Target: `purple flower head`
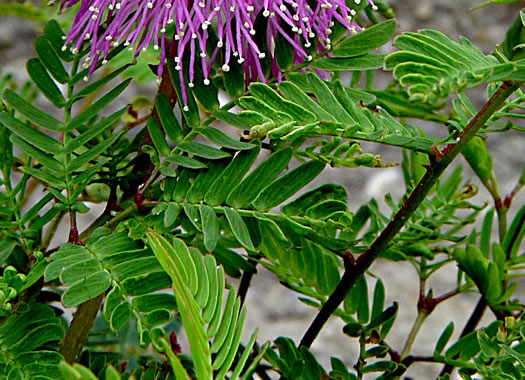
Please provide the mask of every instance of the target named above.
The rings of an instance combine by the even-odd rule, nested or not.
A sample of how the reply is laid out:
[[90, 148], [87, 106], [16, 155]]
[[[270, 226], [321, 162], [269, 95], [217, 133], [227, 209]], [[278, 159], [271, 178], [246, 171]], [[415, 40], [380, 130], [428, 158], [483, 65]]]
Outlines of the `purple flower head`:
[[[157, 74], [161, 76], [171, 39], [166, 37], [168, 25], [174, 24], [174, 39], [177, 43], [171, 53], [183, 84], [183, 55], [189, 54], [188, 81], [189, 88], [194, 86], [195, 66], [200, 64], [204, 76], [203, 85], [209, 85], [212, 66], [222, 48], [222, 71], [227, 72], [234, 61], [242, 65], [248, 83], [259, 79], [265, 81], [261, 60], [266, 59], [266, 54], [255, 37], [259, 32], [254, 26], [257, 16], [261, 13], [267, 20], [266, 44], [270, 47], [271, 75], [280, 79], [281, 75], [275, 56], [275, 44], [278, 34], [282, 36], [295, 48], [294, 60], [296, 64], [309, 61], [313, 57], [307, 52], [314, 42], [318, 41], [318, 52], [331, 48], [330, 34], [336, 21], [342, 24], [350, 32], [354, 33], [361, 28], [352, 20], [357, 13], [343, 0], [320, 0], [316, 2], [305, 0], [151, 0], [62, 0], [61, 9], [68, 8], [80, 2], [80, 8], [65, 41], [65, 47], [72, 42], [72, 51], [77, 51], [86, 39], [92, 46], [84, 64], [92, 73], [98, 60], [102, 57], [104, 62], [110, 49], [123, 43], [138, 56], [142, 50], [152, 45], [154, 49], [160, 51], [160, 62]], [[210, 26], [216, 29], [218, 39], [211, 55], [207, 54], [209, 31]], [[186, 90], [183, 85], [183, 103], [187, 101]], [[373, 0], [365, 0], [374, 7]], [[357, 5], [362, 0], [353, 0]]]

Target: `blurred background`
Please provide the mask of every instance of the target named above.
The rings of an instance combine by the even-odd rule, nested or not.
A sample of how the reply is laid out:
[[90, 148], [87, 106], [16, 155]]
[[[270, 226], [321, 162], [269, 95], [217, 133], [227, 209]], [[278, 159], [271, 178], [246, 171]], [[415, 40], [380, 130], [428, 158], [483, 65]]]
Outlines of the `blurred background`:
[[[460, 36], [466, 36], [486, 53], [490, 53], [498, 43], [503, 41], [507, 29], [514, 21], [523, 2], [500, 5], [490, 5], [478, 10], [471, 10], [483, 0], [387, 0], [395, 10], [398, 27], [398, 33], [409, 30], [413, 31], [424, 28], [438, 29], [456, 40]], [[277, 277], [260, 269], [247, 296], [247, 332], [259, 327], [259, 343], [282, 335], [291, 337], [298, 342], [317, 311], [298, 302], [297, 296], [278, 284]], [[371, 269], [371, 273], [379, 275], [386, 284], [386, 306], [395, 301], [400, 302], [399, 315], [386, 341], [395, 349], [401, 351], [408, 333], [415, 319], [418, 290], [417, 276], [409, 264], [378, 261]], [[389, 192], [397, 199], [404, 194], [403, 177], [399, 166], [386, 169], [372, 169], [366, 168], [329, 170], [317, 181], [341, 183], [347, 188], [350, 199], [350, 208], [354, 211], [362, 204], [375, 197], [383, 207], [383, 196]], [[38, 36], [42, 25], [22, 17], [0, 15], [0, 73], [11, 73], [21, 81], [26, 80], [25, 61], [34, 55], [33, 48], [34, 39]], [[445, 326], [452, 320], [455, 324], [455, 337], [459, 334], [477, 301], [477, 296], [461, 295], [448, 302], [441, 304], [427, 320], [414, 345], [414, 354], [428, 355], [432, 353], [436, 340]], [[494, 155], [495, 172], [503, 194], [508, 193], [515, 183], [525, 163], [523, 152], [524, 139], [520, 132], [511, 132], [503, 134], [492, 135], [487, 142], [489, 149]], [[329, 357], [338, 355], [349, 367], [356, 362], [358, 346], [356, 342], [342, 334], [343, 322], [333, 317], [319, 336], [312, 349], [324, 366], [329, 367]], [[451, 290], [455, 283], [456, 271], [454, 266], [446, 266], [429, 282], [436, 295]], [[435, 379], [442, 367], [429, 364], [417, 364], [406, 374], [407, 378], [422, 379]], [[382, 154], [384, 162], [401, 162], [401, 152], [396, 149], [387, 149], [383, 146], [364, 145], [364, 150]], [[154, 83], [132, 88], [130, 95], [139, 94], [153, 98], [157, 89]], [[445, 134], [445, 127], [427, 123], [416, 122], [429, 134]], [[481, 188], [476, 200], [481, 204], [491, 201], [488, 193]], [[480, 104], [485, 97], [483, 91], [468, 94]], [[514, 209], [519, 208], [525, 200], [525, 196], [517, 196], [514, 201]], [[0, 0], [0, 10], [8, 6], [21, 1]], [[459, 157], [457, 163], [465, 166], [464, 172], [467, 179], [473, 175]], [[43, 8], [42, 12], [54, 12], [56, 8]], [[93, 218], [97, 212], [96, 205], [92, 210]], [[67, 233], [57, 235], [66, 239]], [[83, 220], [85, 227], [91, 220]], [[60, 238], [54, 244], [61, 244]]]

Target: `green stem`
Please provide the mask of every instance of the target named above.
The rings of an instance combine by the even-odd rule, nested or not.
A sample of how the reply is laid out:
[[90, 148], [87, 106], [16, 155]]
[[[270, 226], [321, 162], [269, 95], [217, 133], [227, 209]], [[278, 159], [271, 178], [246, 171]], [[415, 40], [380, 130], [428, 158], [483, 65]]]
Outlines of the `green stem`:
[[407, 200], [375, 241], [359, 258], [355, 264], [346, 269], [339, 283], [319, 312], [301, 340], [300, 346], [310, 347], [324, 325], [329, 318], [342, 302], [359, 277], [364, 274], [381, 253], [387, 248], [392, 240], [398, 233], [427, 196], [445, 170], [494, 113], [501, 108], [507, 98], [524, 83], [522, 82], [505, 81], [489, 100], [471, 120], [458, 137], [457, 143], [448, 145], [443, 152], [437, 152], [432, 158], [432, 164]]
[[[69, 171], [68, 168], [71, 158], [72, 153], [66, 153], [64, 156], [65, 179], [66, 189], [69, 206], [70, 228], [68, 242], [75, 244], [81, 244], [78, 235], [78, 230], [76, 220], [76, 212], [72, 210], [72, 206], [76, 200], [72, 198], [73, 188], [72, 179], [72, 175]], [[74, 85], [72, 84], [68, 84], [67, 91], [67, 100], [64, 112], [64, 129], [62, 142], [65, 149], [69, 141], [69, 134], [66, 130], [66, 125], [71, 119], [72, 105], [69, 100], [73, 97]], [[76, 57], [72, 64], [71, 73], [71, 78], [77, 73], [80, 61], [80, 57]]]
[[500, 207], [496, 207], [496, 211], [498, 216], [498, 223], [499, 241], [502, 242], [507, 232], [507, 218], [508, 208], [503, 205]]
[[362, 334], [359, 338], [360, 350], [360, 354], [358, 360], [358, 361], [354, 367], [356, 369], [357, 373], [358, 379], [362, 379], [363, 378], [363, 374], [361, 370], [361, 368], [365, 366], [366, 362], [364, 358], [364, 356], [366, 352], [366, 338], [364, 334]]
[[[287, 216], [281, 213], [279, 214], [267, 212], [260, 212], [252, 210], [244, 209], [235, 209], [238, 214], [244, 217], [252, 217], [256, 218], [259, 215], [263, 216], [266, 218], [271, 219], [275, 221], [287, 221], [291, 220], [295, 222], [304, 226], [310, 226], [315, 225], [315, 227], [321, 228], [324, 226], [323, 221], [306, 217], [291, 215], [293, 216]], [[228, 206], [213, 206], [212, 208], [216, 214], [223, 214], [225, 213], [224, 209]], [[154, 207], [163, 202], [161, 201], [145, 201], [144, 204], [145, 207]], [[172, 201], [169, 203], [176, 203], [182, 206], [183, 204], [189, 202], [180, 202]], [[199, 206], [200, 203], [189, 203], [194, 206]]]
[[105, 212], [98, 218], [80, 234], [79, 238], [82, 240], [88, 238], [95, 229], [99, 227], [103, 226], [107, 228], [112, 228], [122, 221], [132, 213], [136, 211], [136, 208], [133, 204], [122, 211], [117, 213], [116, 215], [112, 216], [110, 212]]
[[419, 311], [416, 319], [408, 336], [401, 355], [402, 359], [406, 357], [410, 352], [417, 335], [419, 332], [424, 322], [429, 315], [429, 313], [423, 310]]
[[40, 250], [44, 252], [46, 251], [53, 237], [54, 237], [60, 223], [65, 213], [65, 211], [61, 210], [54, 218], [52, 223], [48, 228], [45, 235], [40, 247]]
[[407, 356], [402, 362], [406, 367], [410, 366], [412, 363], [417, 362], [440, 363], [452, 366], [452, 368], [456, 366], [464, 368], [476, 369], [476, 365], [470, 362], [466, 361], [452, 359], [448, 359], [441, 356], [433, 357], [435, 356]]

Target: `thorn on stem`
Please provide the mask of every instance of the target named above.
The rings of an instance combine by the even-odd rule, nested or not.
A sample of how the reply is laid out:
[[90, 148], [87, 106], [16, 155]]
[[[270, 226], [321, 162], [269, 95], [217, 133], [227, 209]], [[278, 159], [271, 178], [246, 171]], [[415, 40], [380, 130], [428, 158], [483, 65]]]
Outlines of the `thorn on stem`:
[[172, 350], [172, 352], [176, 355], [181, 353], [182, 352], [180, 344], [178, 342], [177, 337], [175, 331], [172, 331], [170, 334], [169, 338], [170, 340], [170, 346]]
[[344, 259], [345, 270], [348, 270], [356, 264], [356, 261], [353, 255], [350, 251], [346, 250], [348, 251], [345, 252]]
[[145, 187], [145, 184], [141, 184], [138, 188], [136, 193], [135, 194], [134, 198], [134, 202], [136, 205], [138, 210], [141, 211], [143, 210], [144, 206], [144, 196], [143, 191]]

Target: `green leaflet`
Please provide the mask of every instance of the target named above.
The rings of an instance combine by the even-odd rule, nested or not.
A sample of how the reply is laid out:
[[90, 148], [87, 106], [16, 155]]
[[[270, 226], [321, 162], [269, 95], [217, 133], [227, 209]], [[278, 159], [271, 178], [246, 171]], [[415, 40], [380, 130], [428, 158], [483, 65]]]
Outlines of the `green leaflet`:
[[70, 78], [61, 61], [55, 50], [51, 48], [51, 44], [45, 36], [40, 36], [35, 41], [35, 49], [39, 57], [42, 64], [49, 72], [59, 83], [64, 84], [68, 82]]
[[206, 306], [209, 301], [210, 289], [210, 283], [207, 272], [206, 267], [204, 263], [203, 258], [200, 252], [197, 248], [191, 247], [189, 250], [195, 270], [195, 278], [198, 282], [196, 292], [194, 292], [195, 300], [201, 309], [201, 310]]
[[325, 184], [304, 193], [293, 201], [283, 206], [282, 207], [282, 212], [288, 215], [301, 215], [309, 208], [325, 200], [330, 199], [346, 201], [348, 197], [346, 190], [343, 186], [332, 184]]
[[203, 170], [199, 170], [199, 172], [186, 194], [186, 199], [191, 203], [198, 203], [203, 200], [205, 195], [208, 191], [210, 187], [215, 181], [222, 173], [230, 162], [230, 158], [224, 158], [226, 159], [214, 160], [208, 163], [208, 168]]
[[149, 294], [141, 296], [135, 297], [132, 300], [132, 304], [133, 308], [139, 311], [145, 312], [149, 312], [158, 309], [158, 306], [161, 305], [165, 308], [172, 310], [176, 310], [176, 302], [175, 298], [172, 294], [166, 293], [157, 293], [153, 294]]
[[65, 307], [70, 307], [76, 306], [101, 294], [109, 288], [111, 284], [111, 278], [109, 273], [105, 271], [97, 272], [85, 278], [85, 281], [80, 281], [74, 284], [65, 291], [62, 296], [62, 301]]
[[294, 194], [300, 189], [313, 180], [323, 169], [325, 164], [319, 161], [310, 161], [287, 173], [274, 182], [267, 186], [257, 197], [253, 204], [256, 209], [260, 211], [266, 211], [280, 204]]
[[229, 224], [236, 238], [246, 249], [253, 250], [255, 249], [251, 240], [249, 232], [247, 227], [242, 218], [233, 208], [225, 207], [224, 210], [226, 216]]
[[86, 86], [79, 91], [75, 94], [69, 99], [68, 104], [71, 105], [75, 103], [76, 101], [80, 100], [102, 88], [102, 87], [121, 74], [132, 64], [128, 64], [124, 65], [116, 70], [112, 71], [108, 74], [102, 78]]
[[0, 123], [1, 123], [15, 134], [28, 143], [48, 153], [55, 155], [61, 154], [63, 149], [62, 144], [50, 136], [16, 119], [6, 112], [0, 112]]
[[171, 150], [159, 125], [158, 121], [154, 118], [150, 118], [147, 123], [147, 128], [154, 145], [159, 155], [165, 156], [169, 155]]
[[44, 28], [44, 34], [51, 46], [55, 53], [64, 61], [69, 62], [73, 61], [74, 56], [69, 49], [64, 50], [62, 49], [64, 42], [63, 37], [65, 37], [65, 34], [57, 21], [53, 19], [46, 24]]
[[65, 127], [65, 131], [71, 131], [79, 127], [101, 111], [106, 108], [108, 104], [109, 104], [122, 93], [129, 84], [132, 79], [129, 79], [120, 84], [103, 96], [97, 101], [93, 104], [70, 120]]
[[[215, 336], [217, 332], [221, 318], [221, 312], [223, 303], [224, 285], [224, 270], [219, 269], [217, 272], [217, 297], [216, 301], [212, 301], [204, 308], [203, 312], [203, 316], [206, 316], [206, 312], [208, 311], [210, 315], [206, 319], [209, 323], [207, 331], [207, 336], [210, 337]], [[233, 301], [233, 295], [231, 291], [228, 294], [227, 300], [224, 309], [224, 315], [229, 306], [227, 306], [230, 302], [230, 297]], [[206, 267], [211, 266], [209, 262]], [[214, 278], [212, 275], [207, 278]], [[213, 309], [213, 315], [210, 309]]]
[[214, 182], [206, 194], [204, 199], [206, 203], [212, 206], [218, 205], [223, 203], [234, 188], [241, 180], [252, 165], [259, 153], [260, 149], [260, 144], [258, 146], [252, 149], [239, 152], [218, 178]]
[[306, 109], [294, 103], [284, 99], [274, 90], [264, 83], [252, 83], [249, 88], [251, 94], [260, 100], [266, 103], [271, 107], [289, 115], [294, 119], [302, 122], [309, 123], [316, 121], [315, 115]]
[[346, 126], [349, 126], [355, 123], [351, 116], [347, 113], [341, 105], [338, 100], [329, 88], [324, 81], [323, 81], [316, 75], [312, 73], [308, 73], [308, 80], [313, 92], [318, 100], [321, 106], [328, 112], [333, 116], [330, 118], [342, 123]]
[[87, 129], [77, 136], [67, 144], [65, 149], [65, 153], [71, 153], [82, 146], [102, 133], [107, 129], [113, 126], [114, 123], [118, 121], [124, 112], [126, 111], [127, 107], [124, 107], [118, 111], [100, 121], [100, 122]]
[[41, 91], [43, 95], [47, 97], [57, 108], [62, 108], [65, 104], [65, 100], [63, 95], [51, 77], [42, 63], [39, 58], [32, 58], [27, 61], [27, 71], [33, 81]]
[[433, 354], [435, 358], [438, 355], [440, 355], [448, 342], [453, 332], [454, 328], [454, 323], [450, 322], [443, 331], [440, 336], [436, 344]]
[[363, 55], [382, 46], [392, 38], [396, 28], [396, 24], [395, 20], [388, 20], [386, 21], [372, 26], [360, 32], [345, 39], [332, 50], [334, 57], [354, 57]]
[[376, 69], [382, 67], [386, 54], [368, 54], [366, 55], [349, 58], [331, 58], [333, 57], [322, 58], [313, 62], [311, 66], [320, 70], [341, 71], [360, 71]]
[[246, 130], [250, 129], [252, 125], [260, 124], [270, 119], [268, 119], [258, 113], [251, 111], [243, 111], [238, 114], [232, 113], [220, 109], [212, 114], [216, 119], [224, 121], [230, 125]]
[[137, 276], [151, 272], [155, 272], [161, 269], [157, 260], [150, 253], [142, 257], [136, 258], [132, 260], [131, 259], [118, 264], [112, 266], [108, 266], [114, 279], [119, 282], [123, 282], [124, 280], [128, 278]]
[[193, 158], [182, 155], [176, 154], [173, 152], [166, 157], [166, 161], [183, 167], [193, 169], [198, 169], [205, 168], [208, 166], [207, 165]]
[[268, 186], [288, 165], [292, 156], [292, 150], [288, 148], [274, 153], [259, 165], [230, 193], [226, 201], [229, 205], [235, 208], [244, 208], [248, 206], [266, 186]]
[[[23, 172], [28, 174], [43, 181], [52, 186], [62, 191], [66, 186], [64, 181], [42, 170], [31, 168], [33, 167], [26, 167], [24, 166], [20, 168]], [[56, 193], [55, 195], [63, 202], [68, 201], [62, 196], [58, 196]], [[53, 188], [49, 188], [50, 191]]]
[[[223, 69], [222, 74], [224, 86], [227, 93], [230, 97], [235, 98], [239, 97], [243, 94], [245, 90], [244, 79], [244, 72], [241, 65], [236, 62], [238, 61], [234, 59], [233, 61], [230, 61], [228, 70]], [[263, 31], [258, 31], [261, 33]]]
[[29, 144], [24, 140], [15, 135], [11, 135], [10, 139], [13, 144], [17, 146], [24, 152], [30, 156], [38, 160], [44, 167], [50, 171], [53, 176], [62, 181], [65, 181], [64, 171], [65, 172], [63, 164], [58, 161], [51, 155], [47, 154], [43, 152], [39, 149]]
[[179, 122], [175, 116], [172, 106], [166, 94], [160, 93], [157, 96], [155, 103], [155, 106], [164, 130], [166, 134], [171, 141], [175, 143], [181, 141], [183, 137], [182, 130]]
[[36, 125], [53, 132], [61, 132], [63, 127], [61, 122], [52, 116], [34, 106], [10, 89], [6, 89], [2, 96], [10, 105], [24, 116], [30, 121]]
[[206, 323], [210, 323], [211, 319], [217, 312], [217, 308], [221, 308], [224, 279], [224, 269], [221, 267], [217, 268], [217, 263], [212, 255], [205, 255], [205, 265], [209, 282], [209, 296], [208, 301], [202, 312], [203, 319]]
[[88, 259], [80, 261], [81, 260], [77, 260], [74, 264], [70, 265], [62, 270], [59, 277], [61, 282], [66, 285], [70, 285], [84, 279], [84, 278], [102, 270], [102, 267], [96, 258], [90, 255]]
[[226, 152], [201, 143], [196, 142], [192, 141], [183, 141], [177, 145], [177, 149], [192, 154], [196, 156], [213, 160], [228, 157], [231, 155]]
[[328, 219], [332, 214], [337, 213], [344, 212], [348, 211], [348, 207], [347, 203], [343, 201], [335, 200], [329, 199], [331, 200], [326, 200], [319, 203], [307, 209], [305, 215], [308, 217], [315, 219]]
[[[290, 71], [294, 64], [294, 59], [295, 51], [294, 46], [291, 45], [281, 33], [278, 33], [275, 42], [275, 56], [276, 62], [279, 68], [282, 72]], [[280, 26], [283, 27], [288, 35], [292, 34], [289, 26], [281, 19]]]
[[142, 318], [144, 325], [149, 327], [154, 326], [163, 325], [170, 322], [173, 318], [172, 314], [169, 310], [163, 309], [159, 309], [143, 314]]
[[196, 229], [200, 231], [201, 229], [201, 223], [199, 214], [197, 209], [194, 205], [187, 203], [183, 203], [183, 208], [187, 217], [187, 218], [190, 222]]
[[212, 208], [206, 205], [199, 205], [201, 220], [204, 237], [204, 244], [208, 252], [213, 252], [216, 246], [219, 239], [219, 226], [216, 214]]
[[123, 328], [131, 316], [131, 304], [127, 301], [123, 301], [117, 306], [113, 310], [109, 318], [110, 326], [113, 331], [118, 331]]
[[315, 114], [318, 120], [331, 120], [333, 119], [332, 115], [328, 112], [310, 97], [302, 90], [295, 84], [289, 81], [284, 81], [280, 83], [279, 82], [278, 87], [279, 91], [288, 99], [309, 110]]
[[[198, 172], [198, 170], [186, 169], [181, 170], [174, 190], [172, 196], [173, 201], [182, 202], [185, 198], [187, 193], [191, 186], [191, 183]], [[184, 157], [183, 155], [179, 157]]]
[[175, 203], [169, 203], [165, 211], [164, 216], [164, 226], [169, 227], [173, 225], [179, 215], [181, 210], [181, 206], [179, 204]]
[[525, 216], [525, 205], [521, 207], [516, 215], [513, 219], [511, 224], [505, 236], [501, 245], [503, 251], [507, 253], [511, 257], [516, 257], [525, 233], [525, 224], [523, 223], [523, 219]]
[[67, 169], [69, 173], [70, 173], [81, 168], [92, 160], [99, 156], [100, 154], [104, 152], [116, 141], [120, 138], [124, 131], [115, 134], [91, 148], [82, 154], [73, 159], [69, 164]]
[[254, 144], [243, 142], [241, 142], [230, 137], [220, 130], [215, 128], [209, 127], [198, 127], [193, 130], [195, 131], [203, 136], [211, 142], [220, 146], [223, 147], [236, 150], [246, 150], [254, 148]]
[[158, 290], [165, 289], [171, 286], [171, 282], [169, 276], [163, 271], [157, 271], [133, 277], [128, 278], [122, 282], [122, 287], [127, 294], [136, 296], [148, 294]]
[[208, 112], [212, 112], [218, 109], [220, 105], [218, 97], [218, 89], [214, 82], [209, 80], [205, 80], [201, 65], [194, 65], [194, 82], [198, 84], [195, 86], [188, 86], [195, 98], [203, 109]]
[[264, 101], [258, 98], [250, 96], [244, 96], [239, 99], [239, 105], [244, 109], [251, 110], [259, 113], [270, 119], [274, 122], [278, 124], [289, 122], [293, 120], [291, 116], [288, 114], [275, 109]]
[[[175, 89], [177, 93], [183, 117], [185, 118], [189, 126], [193, 128], [198, 126], [200, 123], [200, 117], [198, 107], [193, 96], [186, 90], [188, 96], [182, 97], [181, 80], [181, 72], [175, 69], [176, 65], [173, 59], [167, 61], [171, 80]], [[187, 105], [183, 104], [182, 99], [187, 98]], [[183, 66], [188, 67], [188, 64]]]

